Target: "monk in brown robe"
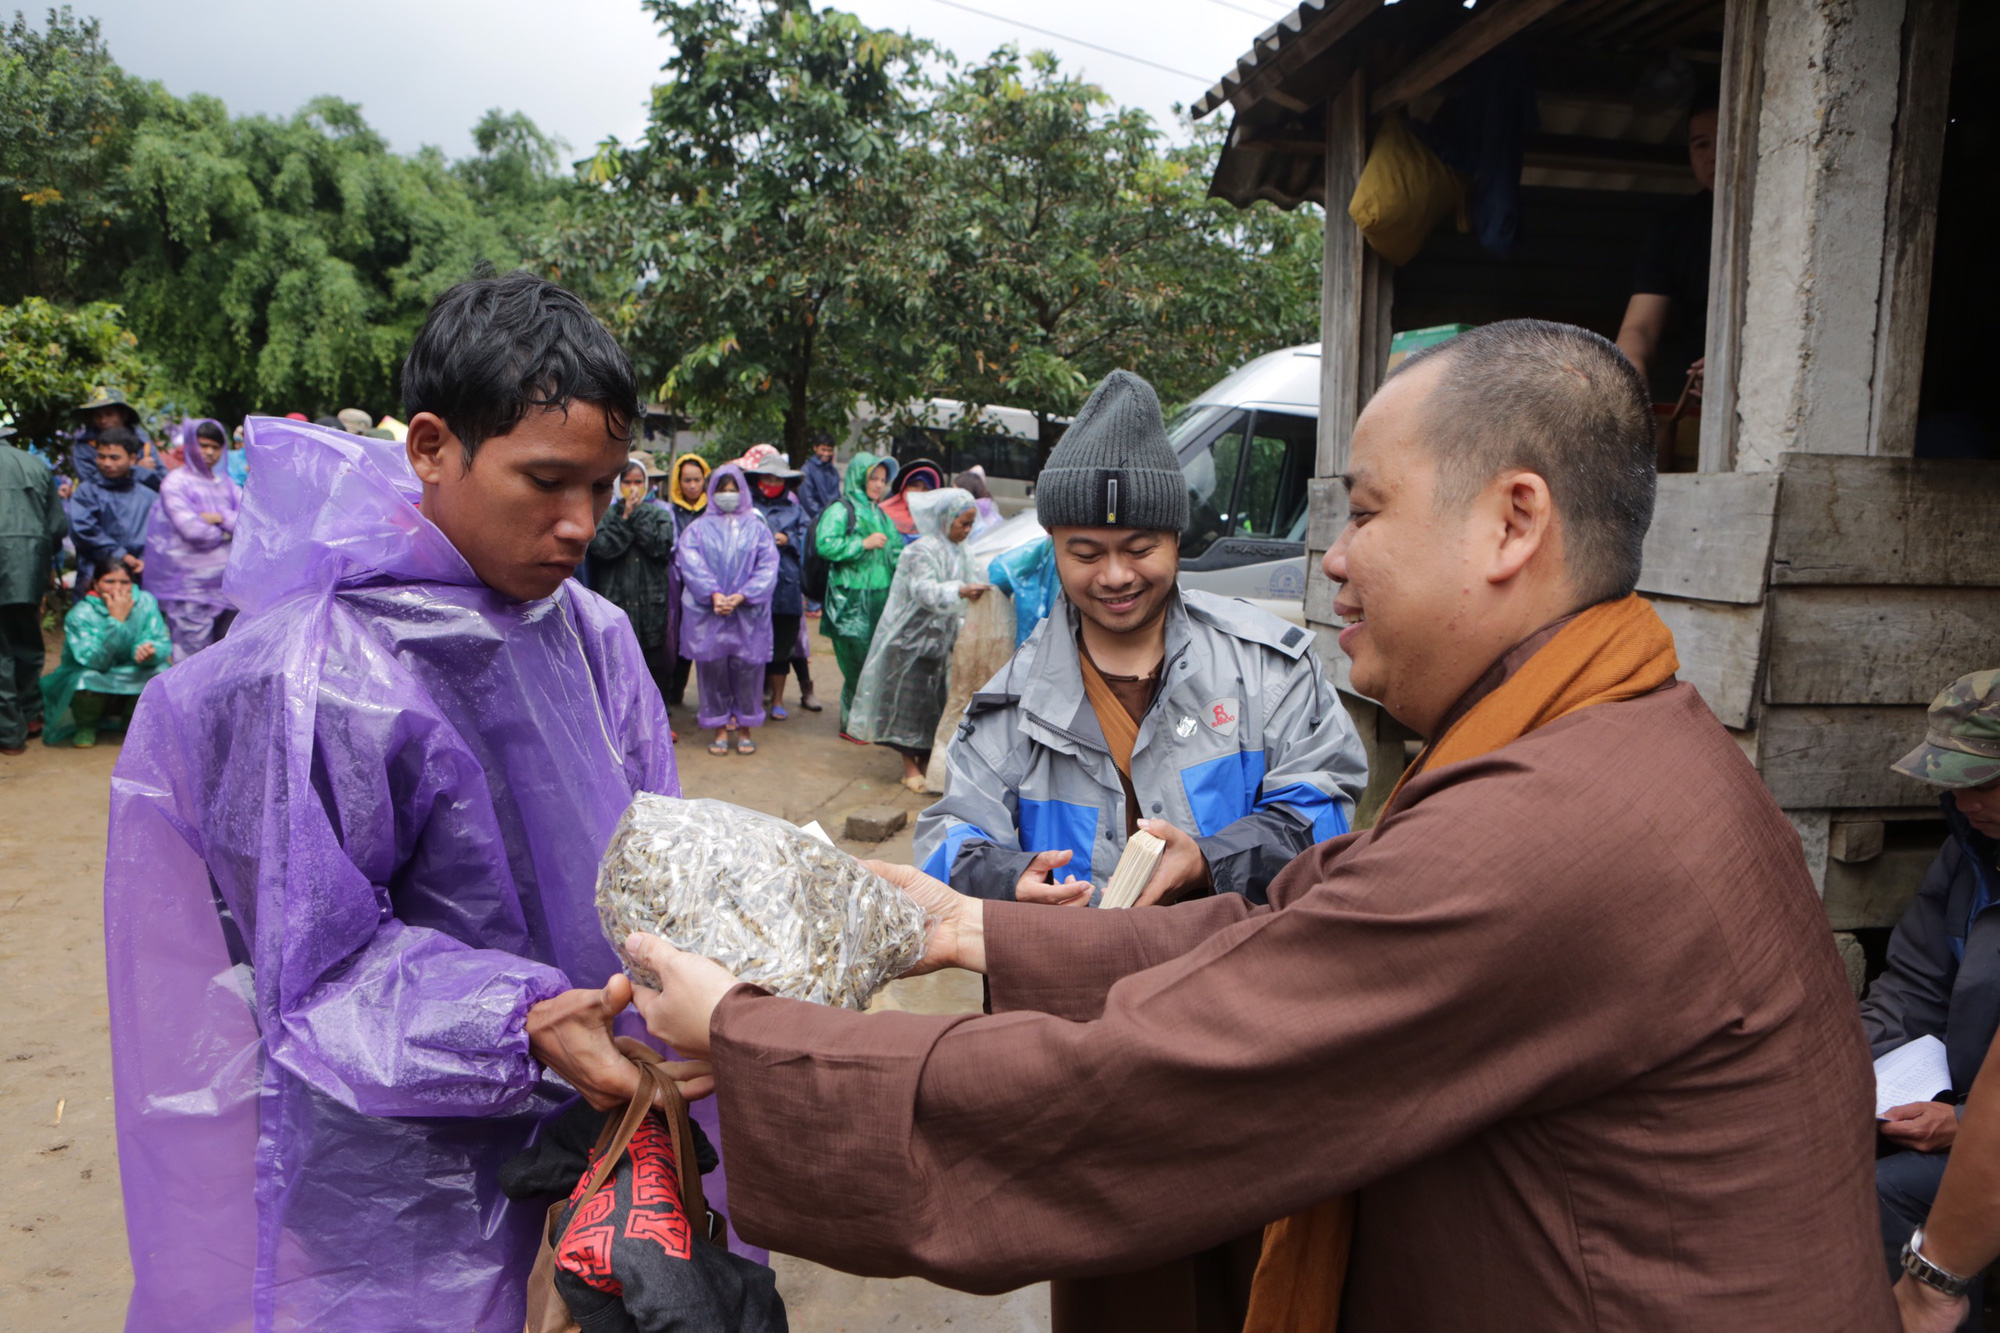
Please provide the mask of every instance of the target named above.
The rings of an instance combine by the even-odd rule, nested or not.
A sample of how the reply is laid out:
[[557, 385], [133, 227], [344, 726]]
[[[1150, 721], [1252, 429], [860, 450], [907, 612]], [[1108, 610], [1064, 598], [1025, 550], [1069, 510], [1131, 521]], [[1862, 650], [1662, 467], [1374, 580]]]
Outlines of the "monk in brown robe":
[[969, 966], [990, 979], [990, 1016], [861, 1015], [775, 998], [646, 936], [631, 941], [664, 983], [638, 1000], [653, 1032], [713, 1062], [736, 1224], [750, 1241], [864, 1275], [918, 1275], [975, 1292], [1154, 1264], [1269, 1223], [1247, 1328], [1395, 1333], [1429, 1330], [1891, 1330], [1895, 1320], [1874, 1220], [1869, 1053], [1796, 838], [1749, 763], [1690, 686], [1675, 682], [1671, 635], [1633, 591], [1653, 495], [1650, 422], [1639, 377], [1610, 343], [1576, 328], [1521, 321], [1485, 326], [1404, 364], [1363, 413], [1351, 444], [1350, 522], [1327, 557], [1355, 685], [1431, 741], [1372, 829], [1317, 845], [1277, 877], [1264, 907], [1233, 895], [1128, 911], [1077, 911], [964, 898], [904, 867], [892, 873], [938, 916], [923, 966]]

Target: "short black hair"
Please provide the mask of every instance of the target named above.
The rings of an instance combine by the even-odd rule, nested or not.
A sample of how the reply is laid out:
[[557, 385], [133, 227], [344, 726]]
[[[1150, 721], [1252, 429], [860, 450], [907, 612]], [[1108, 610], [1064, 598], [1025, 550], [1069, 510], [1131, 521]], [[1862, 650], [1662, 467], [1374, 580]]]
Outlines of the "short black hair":
[[134, 432], [121, 426], [98, 432], [94, 443], [99, 447], [109, 444], [119, 448], [136, 457], [142, 450], [142, 443]]
[[1420, 364], [1436, 361], [1442, 375], [1426, 407], [1439, 474], [1436, 501], [1441, 510], [1463, 509], [1496, 475], [1514, 468], [1544, 477], [1562, 522], [1570, 581], [1586, 606], [1633, 592], [1640, 574], [1643, 540], [1652, 518], [1657, 481], [1651, 407], [1646, 387], [1633, 365], [1614, 344], [1594, 332], [1561, 323], [1521, 319], [1482, 326], [1408, 357], [1392, 374], [1401, 376]]
[[408, 413], [430, 412], [442, 418], [463, 444], [468, 464], [480, 443], [513, 430], [531, 408], [566, 410], [572, 402], [583, 401], [603, 408], [614, 436], [628, 442], [640, 412], [633, 365], [610, 333], [572, 292], [522, 269], [502, 275], [473, 277], [445, 291], [432, 306], [401, 369], [400, 393]]
[[204, 420], [198, 424], [196, 435], [197, 440], [206, 439], [212, 440], [227, 447], [227, 438], [218, 422], [210, 420]]

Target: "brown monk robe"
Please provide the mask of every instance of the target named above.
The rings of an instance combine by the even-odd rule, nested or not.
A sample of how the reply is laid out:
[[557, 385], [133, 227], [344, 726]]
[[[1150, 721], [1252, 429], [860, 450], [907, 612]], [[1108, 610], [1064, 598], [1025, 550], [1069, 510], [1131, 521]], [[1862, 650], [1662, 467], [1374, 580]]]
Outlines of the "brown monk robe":
[[[1195, 1254], [1135, 1271], [1052, 1280], [1050, 1295], [1051, 1333], [1241, 1333], [1261, 1250], [1261, 1235], [1253, 1230]], [[1151, 706], [1159, 681], [1159, 662], [1145, 677], [1108, 676], [1097, 666], [1079, 637], [1079, 661], [1085, 690], [1125, 790], [1127, 839], [1135, 833], [1141, 805], [1131, 780], [1130, 765], [1140, 723]]]
[[[1480, 756], [1427, 769], [1404, 785], [1373, 830], [1321, 843], [1272, 882], [1268, 909], [1233, 895], [1126, 913], [983, 904], [993, 1016], [862, 1015], [731, 989], [710, 1020], [735, 1223], [750, 1241], [865, 1275], [916, 1274], [978, 1292], [1165, 1261], [1351, 1192], [1356, 1212], [1340, 1322], [1344, 1333], [1420, 1330], [1888, 1330], [1895, 1324], [1875, 1234], [1868, 1052], [1794, 834], [1739, 749], [1688, 685], [1670, 683], [1638, 697], [1580, 708]], [[1474, 687], [1475, 696], [1499, 687], [1540, 647], [1538, 634]]]

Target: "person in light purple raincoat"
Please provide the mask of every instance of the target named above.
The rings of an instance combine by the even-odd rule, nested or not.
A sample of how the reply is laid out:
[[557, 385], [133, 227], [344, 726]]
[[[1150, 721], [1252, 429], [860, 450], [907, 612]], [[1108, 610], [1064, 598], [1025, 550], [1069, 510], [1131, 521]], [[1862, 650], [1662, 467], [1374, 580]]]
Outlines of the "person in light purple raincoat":
[[706, 510], [683, 531], [675, 557], [682, 584], [681, 656], [695, 662], [698, 692], [697, 725], [717, 730], [709, 753], [725, 756], [734, 727], [745, 729], [737, 747], [740, 754], [753, 754], [757, 748], [747, 732], [764, 723], [763, 693], [765, 670], [771, 658], [771, 603], [778, 579], [780, 558], [770, 530], [756, 513], [743, 469], [733, 462], [716, 469], [708, 482]]
[[158, 599], [173, 642], [173, 662], [180, 662], [218, 640], [235, 614], [220, 591], [240, 508], [240, 492], [225, 472], [216, 471], [226, 448], [226, 436], [219, 422], [209, 419], [184, 422], [175, 433], [185, 462], [165, 475], [160, 485], [160, 499], [151, 512], [146, 543], [147, 589]]
[[[625, 1103], [638, 1080], [610, 1036], [632, 993], [594, 911], [594, 879], [605, 842], [635, 792], [679, 794], [665, 714], [625, 615], [571, 580], [624, 462], [637, 403], [629, 362], [577, 299], [552, 284], [519, 273], [465, 282], [439, 298], [403, 369], [402, 399], [413, 411], [407, 446], [265, 417], [248, 427], [257, 483], [245, 496], [223, 591], [242, 613], [225, 640], [155, 679], [143, 695], [114, 773], [105, 892], [106, 950], [120, 1162], [134, 1283], [126, 1330], [518, 1333], [544, 1208], [503, 1198], [495, 1171], [576, 1088], [598, 1108]], [[708, 1195], [721, 1208], [727, 1185], [711, 1174]]]

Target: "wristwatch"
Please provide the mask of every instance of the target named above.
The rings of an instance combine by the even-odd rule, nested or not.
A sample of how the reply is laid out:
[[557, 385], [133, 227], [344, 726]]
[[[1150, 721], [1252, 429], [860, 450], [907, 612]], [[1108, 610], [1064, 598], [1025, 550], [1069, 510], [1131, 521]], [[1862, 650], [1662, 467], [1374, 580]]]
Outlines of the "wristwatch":
[[1901, 1257], [1901, 1268], [1910, 1276], [1949, 1297], [1955, 1298], [1965, 1295], [1974, 1279], [1956, 1275], [1935, 1264], [1921, 1253], [1922, 1228], [1917, 1228], [1904, 1246]]

